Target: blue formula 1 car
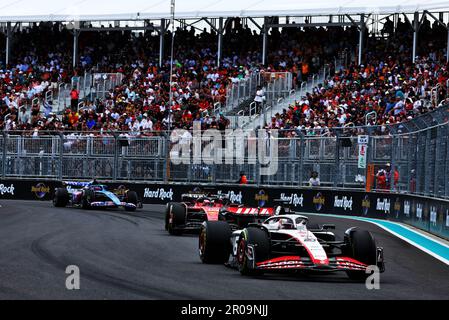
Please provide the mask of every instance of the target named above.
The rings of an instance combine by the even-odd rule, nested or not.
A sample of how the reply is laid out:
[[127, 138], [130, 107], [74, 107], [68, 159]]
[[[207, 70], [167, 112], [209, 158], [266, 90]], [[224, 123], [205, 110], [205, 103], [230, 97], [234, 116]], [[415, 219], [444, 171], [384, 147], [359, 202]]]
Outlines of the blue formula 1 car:
[[96, 180], [89, 182], [83, 182], [63, 181], [63, 188], [56, 188], [53, 200], [54, 207], [65, 207], [69, 205], [73, 207], [78, 207], [83, 209], [100, 208], [112, 208], [123, 207], [127, 211], [135, 211], [137, 207], [142, 208], [142, 203], [138, 198], [136, 191], [127, 190], [125, 187], [120, 187], [112, 191], [109, 191], [107, 185], [99, 184]]

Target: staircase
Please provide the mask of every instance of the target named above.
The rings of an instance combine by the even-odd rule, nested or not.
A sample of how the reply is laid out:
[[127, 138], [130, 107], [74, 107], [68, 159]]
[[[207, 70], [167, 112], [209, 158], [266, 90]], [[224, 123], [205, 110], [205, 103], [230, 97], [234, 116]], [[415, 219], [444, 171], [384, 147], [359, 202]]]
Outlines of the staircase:
[[253, 130], [262, 127], [264, 123], [269, 122], [272, 117], [277, 113], [282, 113], [283, 109], [287, 109], [290, 105], [299, 100], [308, 92], [312, 91], [314, 87], [323, 82], [325, 78], [329, 75], [328, 70], [323, 68], [323, 71], [309, 78], [307, 82], [303, 82], [299, 88], [290, 91], [289, 95], [285, 98], [281, 98], [276, 101], [272, 106], [265, 106], [259, 114], [250, 114], [245, 120], [242, 127], [246, 129], [251, 129]]

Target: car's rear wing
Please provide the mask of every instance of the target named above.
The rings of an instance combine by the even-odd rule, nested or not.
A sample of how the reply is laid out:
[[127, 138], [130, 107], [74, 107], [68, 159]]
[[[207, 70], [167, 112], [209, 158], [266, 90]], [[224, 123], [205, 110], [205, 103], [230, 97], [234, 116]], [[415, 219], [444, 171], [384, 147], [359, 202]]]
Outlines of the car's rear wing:
[[296, 211], [292, 209], [292, 207], [291, 200], [287, 199], [288, 200], [282, 199], [274, 199], [273, 202], [279, 204], [282, 208], [283, 209], [279, 212], [276, 213], [279, 214], [296, 214], [301, 215], [301, 212]]
[[226, 211], [233, 213], [234, 215], [245, 216], [255, 216], [268, 217], [274, 215], [275, 211], [274, 208], [257, 208], [247, 207], [235, 206], [231, 206], [226, 209]]
[[203, 192], [205, 193], [190, 193], [182, 194], [181, 197], [182, 201], [189, 202], [195, 201], [199, 199], [207, 199], [211, 201], [214, 200], [229, 200], [228, 196], [224, 194], [214, 194]]

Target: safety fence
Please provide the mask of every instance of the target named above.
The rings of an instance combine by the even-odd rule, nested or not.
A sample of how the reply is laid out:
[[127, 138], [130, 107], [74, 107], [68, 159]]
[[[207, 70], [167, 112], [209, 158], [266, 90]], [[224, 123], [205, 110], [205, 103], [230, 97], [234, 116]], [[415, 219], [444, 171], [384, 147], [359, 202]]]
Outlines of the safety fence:
[[[256, 185], [301, 186], [308, 185], [312, 171], [317, 173], [322, 186], [364, 189], [367, 184], [375, 190], [386, 190], [445, 198], [449, 198], [449, 106], [444, 106], [404, 123], [381, 126], [351, 127], [315, 130], [277, 131], [264, 131], [242, 130], [242, 136], [234, 135], [239, 131], [213, 132], [214, 140], [213, 148], [207, 148], [207, 139], [211, 139], [210, 132], [202, 132], [198, 139], [198, 134], [185, 131], [146, 133], [145, 137], [114, 132], [100, 134], [96, 132], [88, 133], [48, 132], [36, 136], [31, 133], [4, 131], [0, 136], [0, 178], [47, 178], [63, 179], [72, 178], [89, 179], [94, 178], [122, 181], [147, 181], [225, 184], [237, 182], [243, 171], [250, 183]], [[175, 161], [181, 146], [187, 151], [188, 161]], [[199, 156], [194, 142], [202, 141]], [[276, 169], [267, 174], [262, 173], [267, 166]], [[207, 155], [212, 149], [214, 157], [212, 162]], [[178, 134], [176, 142], [170, 140], [174, 133]], [[262, 156], [272, 161], [263, 161]], [[237, 155], [237, 150], [244, 150]]]

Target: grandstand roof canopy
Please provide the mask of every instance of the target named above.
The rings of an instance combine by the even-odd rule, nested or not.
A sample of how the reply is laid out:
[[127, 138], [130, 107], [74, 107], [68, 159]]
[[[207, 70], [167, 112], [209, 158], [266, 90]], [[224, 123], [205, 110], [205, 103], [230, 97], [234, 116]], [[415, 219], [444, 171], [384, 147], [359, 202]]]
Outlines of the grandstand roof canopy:
[[[301, 0], [176, 0], [176, 19], [227, 17], [234, 17], [293, 16], [341, 14], [367, 14], [372, 13], [376, 14], [409, 13], [426, 10], [431, 11], [446, 11], [449, 7], [449, 1], [433, 0]], [[78, 21], [121, 20], [134, 20], [170, 18], [170, 0], [48, 0], [1, 0], [0, 5], [0, 22]]]

